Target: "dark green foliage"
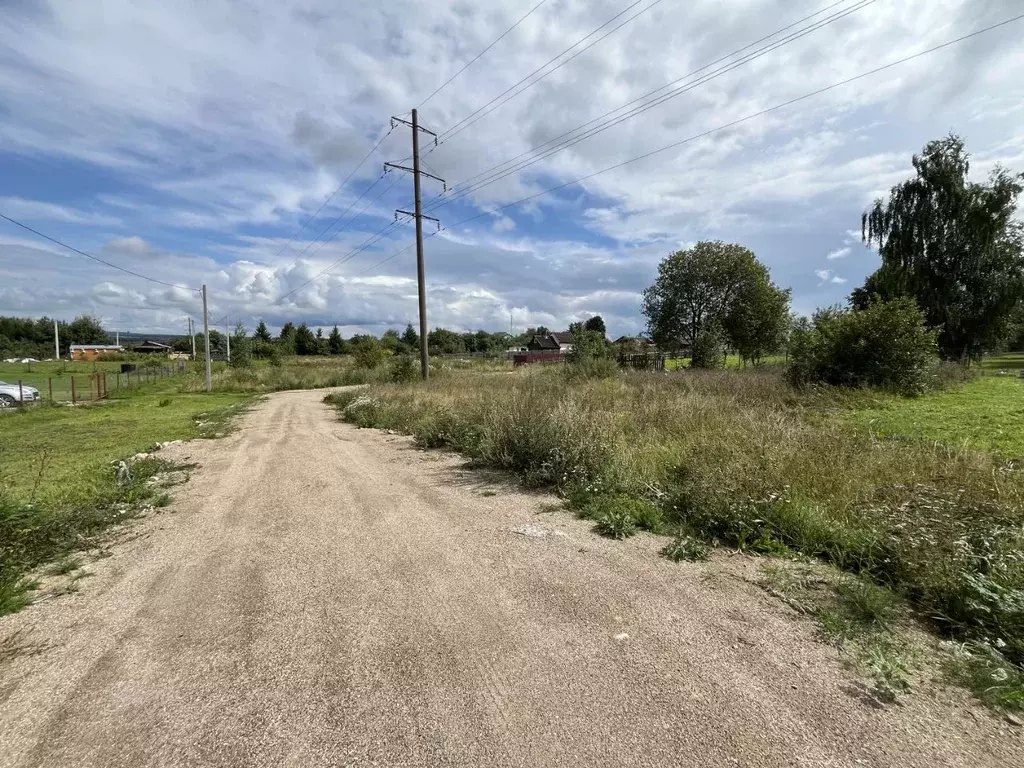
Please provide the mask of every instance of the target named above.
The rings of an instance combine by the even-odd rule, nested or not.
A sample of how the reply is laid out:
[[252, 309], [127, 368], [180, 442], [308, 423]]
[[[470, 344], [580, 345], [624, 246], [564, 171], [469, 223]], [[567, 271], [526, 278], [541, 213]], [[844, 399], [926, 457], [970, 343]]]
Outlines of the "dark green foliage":
[[372, 370], [382, 365], [387, 355], [385, 350], [378, 340], [372, 337], [363, 337], [352, 345], [354, 358], [358, 366], [364, 368]]
[[231, 345], [231, 356], [230, 365], [235, 368], [247, 368], [252, 365], [253, 351], [253, 341], [246, 333], [244, 325], [240, 322], [238, 322], [230, 339]]
[[316, 355], [318, 351], [317, 339], [309, 327], [303, 321], [294, 333], [294, 349], [296, 354], [301, 355]]
[[268, 344], [272, 342], [273, 338], [265, 322], [261, 319], [259, 322], [253, 335], [253, 341], [260, 341]]
[[418, 348], [420, 341], [419, 335], [413, 327], [412, 323], [408, 323], [402, 335], [401, 340], [410, 350]]
[[666, 557], [674, 562], [686, 561], [691, 562], [704, 561], [710, 558], [710, 551], [706, 544], [691, 536], [680, 536], [663, 548], [662, 552]]
[[328, 353], [332, 355], [339, 355], [344, 354], [347, 350], [347, 346], [345, 341], [341, 335], [337, 325], [335, 325], [330, 334], [327, 341]]
[[818, 383], [847, 386], [875, 386], [906, 395], [920, 395], [933, 381], [937, 361], [935, 334], [924, 326], [924, 316], [912, 299], [903, 298], [888, 302], [876, 301], [863, 310], [855, 311], [833, 308], [818, 311], [811, 322], [799, 324], [794, 330], [790, 341], [788, 377], [797, 387]]
[[418, 366], [410, 354], [399, 354], [393, 358], [392, 362], [391, 377], [391, 381], [395, 383], [411, 383], [418, 379], [420, 374]]
[[700, 330], [692, 346], [690, 366], [694, 368], [709, 369], [721, 369], [725, 367], [726, 355], [724, 333], [717, 324], [708, 324]]
[[607, 334], [605, 322], [599, 314], [590, 318], [582, 325], [586, 331], [591, 331], [599, 333], [603, 336]]
[[[54, 358], [54, 320], [45, 316], [37, 319], [0, 316], [0, 358], [11, 357], [30, 357], [38, 359]], [[68, 357], [71, 344], [109, 344], [113, 340], [102, 328], [98, 319], [87, 316], [81, 316], [70, 322], [58, 321], [62, 357]]]
[[704, 346], [698, 367], [714, 367], [713, 340], [717, 337], [723, 348], [728, 345], [738, 349], [744, 359], [756, 361], [780, 348], [787, 329], [790, 291], [780, 289], [771, 282], [767, 268], [746, 247], [717, 241], [702, 241], [690, 249], [672, 254], [660, 264], [658, 278], [644, 293], [643, 308], [653, 340], [664, 349], [693, 349], [698, 345]]
[[912, 296], [923, 311], [928, 326], [938, 331], [938, 346], [943, 358], [965, 362], [997, 347], [1007, 335], [1012, 314], [1024, 296], [1024, 225], [1014, 219], [1024, 177], [996, 167], [986, 184], [969, 182], [969, 156], [960, 137], [953, 135], [930, 143], [912, 160], [917, 176], [892, 188], [888, 201], [878, 200], [862, 219], [863, 238], [868, 244], [878, 246], [884, 265], [850, 298], [855, 306], [864, 307], [872, 294], [884, 299]]
[[466, 352], [464, 340], [461, 335], [455, 332], [441, 328], [437, 328], [429, 332], [428, 337], [428, 347], [431, 354], [456, 354]]

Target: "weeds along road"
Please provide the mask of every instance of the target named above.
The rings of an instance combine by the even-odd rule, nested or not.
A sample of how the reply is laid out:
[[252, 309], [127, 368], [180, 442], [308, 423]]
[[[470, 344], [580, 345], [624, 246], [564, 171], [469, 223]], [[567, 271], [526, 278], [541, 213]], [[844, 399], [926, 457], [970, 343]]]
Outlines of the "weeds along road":
[[[321, 401], [323, 392], [275, 394], [246, 416], [238, 435], [182, 446], [176, 458], [188, 456], [202, 466], [169, 510], [131, 528], [133, 538], [114, 547], [112, 557], [93, 563], [80, 593], [36, 606], [0, 622], [2, 632], [24, 629], [43, 652], [17, 657], [0, 670], [0, 763], [4, 766], [901, 766], [1024, 765], [1021, 737], [951, 693], [913, 695], [905, 706], [878, 709], [867, 704], [833, 650], [814, 639], [814, 628], [743, 579], [756, 573], [751, 562], [739, 557], [702, 565], [672, 564], [655, 555], [661, 541], [645, 535], [622, 543], [603, 540], [566, 512], [545, 512], [546, 499], [464, 469], [456, 457], [416, 451], [406, 439], [344, 425]], [[512, 532], [523, 525], [539, 526], [542, 538]]]

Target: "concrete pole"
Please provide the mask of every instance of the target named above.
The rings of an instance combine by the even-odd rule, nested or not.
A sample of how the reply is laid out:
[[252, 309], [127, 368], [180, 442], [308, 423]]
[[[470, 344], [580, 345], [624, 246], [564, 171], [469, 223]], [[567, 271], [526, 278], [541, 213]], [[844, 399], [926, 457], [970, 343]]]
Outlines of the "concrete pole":
[[231, 334], [231, 329], [229, 325], [226, 325], [226, 353], [227, 361], [230, 365], [231, 359], [231, 348], [230, 344]]
[[60, 351], [59, 330], [58, 325], [58, 321], [54, 320], [54, 325], [55, 351], [55, 359], [59, 361], [61, 358]]
[[210, 340], [207, 288], [205, 284], [202, 287], [203, 312], [204, 316], [204, 335], [205, 357], [205, 369], [206, 391], [212, 393], [212, 370]]

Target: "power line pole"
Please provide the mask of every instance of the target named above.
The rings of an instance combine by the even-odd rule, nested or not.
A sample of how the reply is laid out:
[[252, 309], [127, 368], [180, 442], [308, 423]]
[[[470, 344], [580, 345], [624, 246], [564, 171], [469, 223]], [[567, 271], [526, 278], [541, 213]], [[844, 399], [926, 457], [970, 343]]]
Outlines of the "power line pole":
[[204, 321], [205, 370], [206, 392], [212, 392], [212, 371], [210, 342], [209, 319], [207, 295], [207, 288], [205, 284], [202, 287], [202, 294]]
[[415, 204], [413, 213], [402, 210], [396, 211], [396, 221], [399, 214], [411, 216], [415, 219], [417, 255], [418, 296], [419, 302], [421, 375], [423, 380], [428, 380], [429, 374], [428, 335], [426, 299], [425, 264], [423, 244], [422, 221], [425, 218], [435, 221], [440, 231], [440, 223], [437, 218], [422, 215], [420, 176], [427, 176], [442, 183], [447, 192], [446, 182], [438, 177], [420, 170], [419, 135], [421, 131], [434, 137], [435, 147], [437, 143], [437, 134], [419, 126], [417, 109], [412, 109], [411, 122], [392, 116], [392, 127], [397, 123], [408, 125], [412, 130], [413, 167], [410, 168], [392, 163], [384, 163], [385, 173], [394, 168], [413, 173]]
[[231, 330], [230, 325], [228, 320], [225, 327], [226, 329], [226, 357], [229, 365], [231, 361]]
[[58, 321], [54, 319], [54, 330], [55, 352], [55, 359], [59, 361], [61, 359], [60, 354], [60, 347], [59, 336]]
[[192, 318], [190, 316], [187, 318], [188, 322], [188, 333], [191, 340], [191, 359], [194, 361], [196, 358], [195, 337], [194, 326]]

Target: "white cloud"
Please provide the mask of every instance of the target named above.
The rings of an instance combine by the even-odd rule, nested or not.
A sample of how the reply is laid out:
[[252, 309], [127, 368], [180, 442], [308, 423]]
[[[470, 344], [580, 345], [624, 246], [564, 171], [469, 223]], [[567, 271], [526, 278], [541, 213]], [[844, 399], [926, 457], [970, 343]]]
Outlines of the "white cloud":
[[831, 270], [823, 269], [821, 270], [815, 270], [814, 274], [818, 277], [819, 280], [823, 283], [829, 280], [832, 274]]
[[[457, 0], [379, 4], [307, 0], [300, 6], [268, 0], [103, 3], [101, 11], [77, 0], [49, 0], [43, 13], [28, 2], [6, 9], [0, 29], [0, 144], [5, 158], [12, 158], [41, 191], [0, 199], [3, 212], [51, 227], [87, 250], [104, 249], [112, 260], [179, 281], [211, 283], [217, 304], [244, 317], [295, 315], [312, 321], [337, 311], [353, 324], [405, 321], [417, 313], [408, 252], [360, 277], [359, 273], [408, 241], [408, 229], [283, 302], [279, 298], [358, 246], [412, 197], [405, 177], [322, 250], [309, 242], [363, 190], [351, 182], [279, 258], [277, 253], [386, 130], [388, 116], [405, 114], [524, 13], [520, 0], [473, 6]], [[830, 261], [852, 254], [861, 234], [851, 228], [835, 251], [835, 233], [855, 224], [870, 200], [910, 174], [910, 154], [948, 129], [963, 132], [982, 169], [997, 162], [1024, 165], [1020, 28], [1004, 29], [631, 164], [467, 226], [454, 226], [462, 217], [559, 185], [771, 107], [1012, 14], [1012, 1], [911, 0], [873, 4], [469, 196], [466, 210], [448, 204], [433, 213], [453, 229], [429, 241], [432, 320], [474, 327], [534, 321], [556, 326], [606, 303], [624, 333], [641, 329], [637, 298], [665, 254], [697, 239], [720, 238], [750, 244], [800, 303], [833, 301], [846, 278], [810, 270], [824, 252]], [[456, 184], [662, 86], [805, 14], [779, 0], [697, 0], [660, 4], [530, 89], [424, 156], [433, 171]], [[622, 0], [559, 0], [540, 9], [420, 110], [422, 123], [441, 133], [622, 9]], [[134, 291], [118, 296], [126, 322], [181, 325], [182, 306], [147, 284], [62, 256], [72, 268], [51, 283], [14, 260], [27, 254], [53, 266], [53, 250], [16, 241], [0, 228], [0, 267], [13, 277], [0, 291], [0, 310], [63, 313], [76, 300], [89, 307], [112, 291], [91, 288], [106, 282]], [[398, 126], [352, 180], [366, 184], [380, 174], [382, 161], [408, 156], [409, 129]]]
[[851, 253], [852, 249], [849, 247], [841, 247], [843, 248], [836, 249], [830, 252], [826, 255], [827, 260], [838, 260], [846, 257]]

